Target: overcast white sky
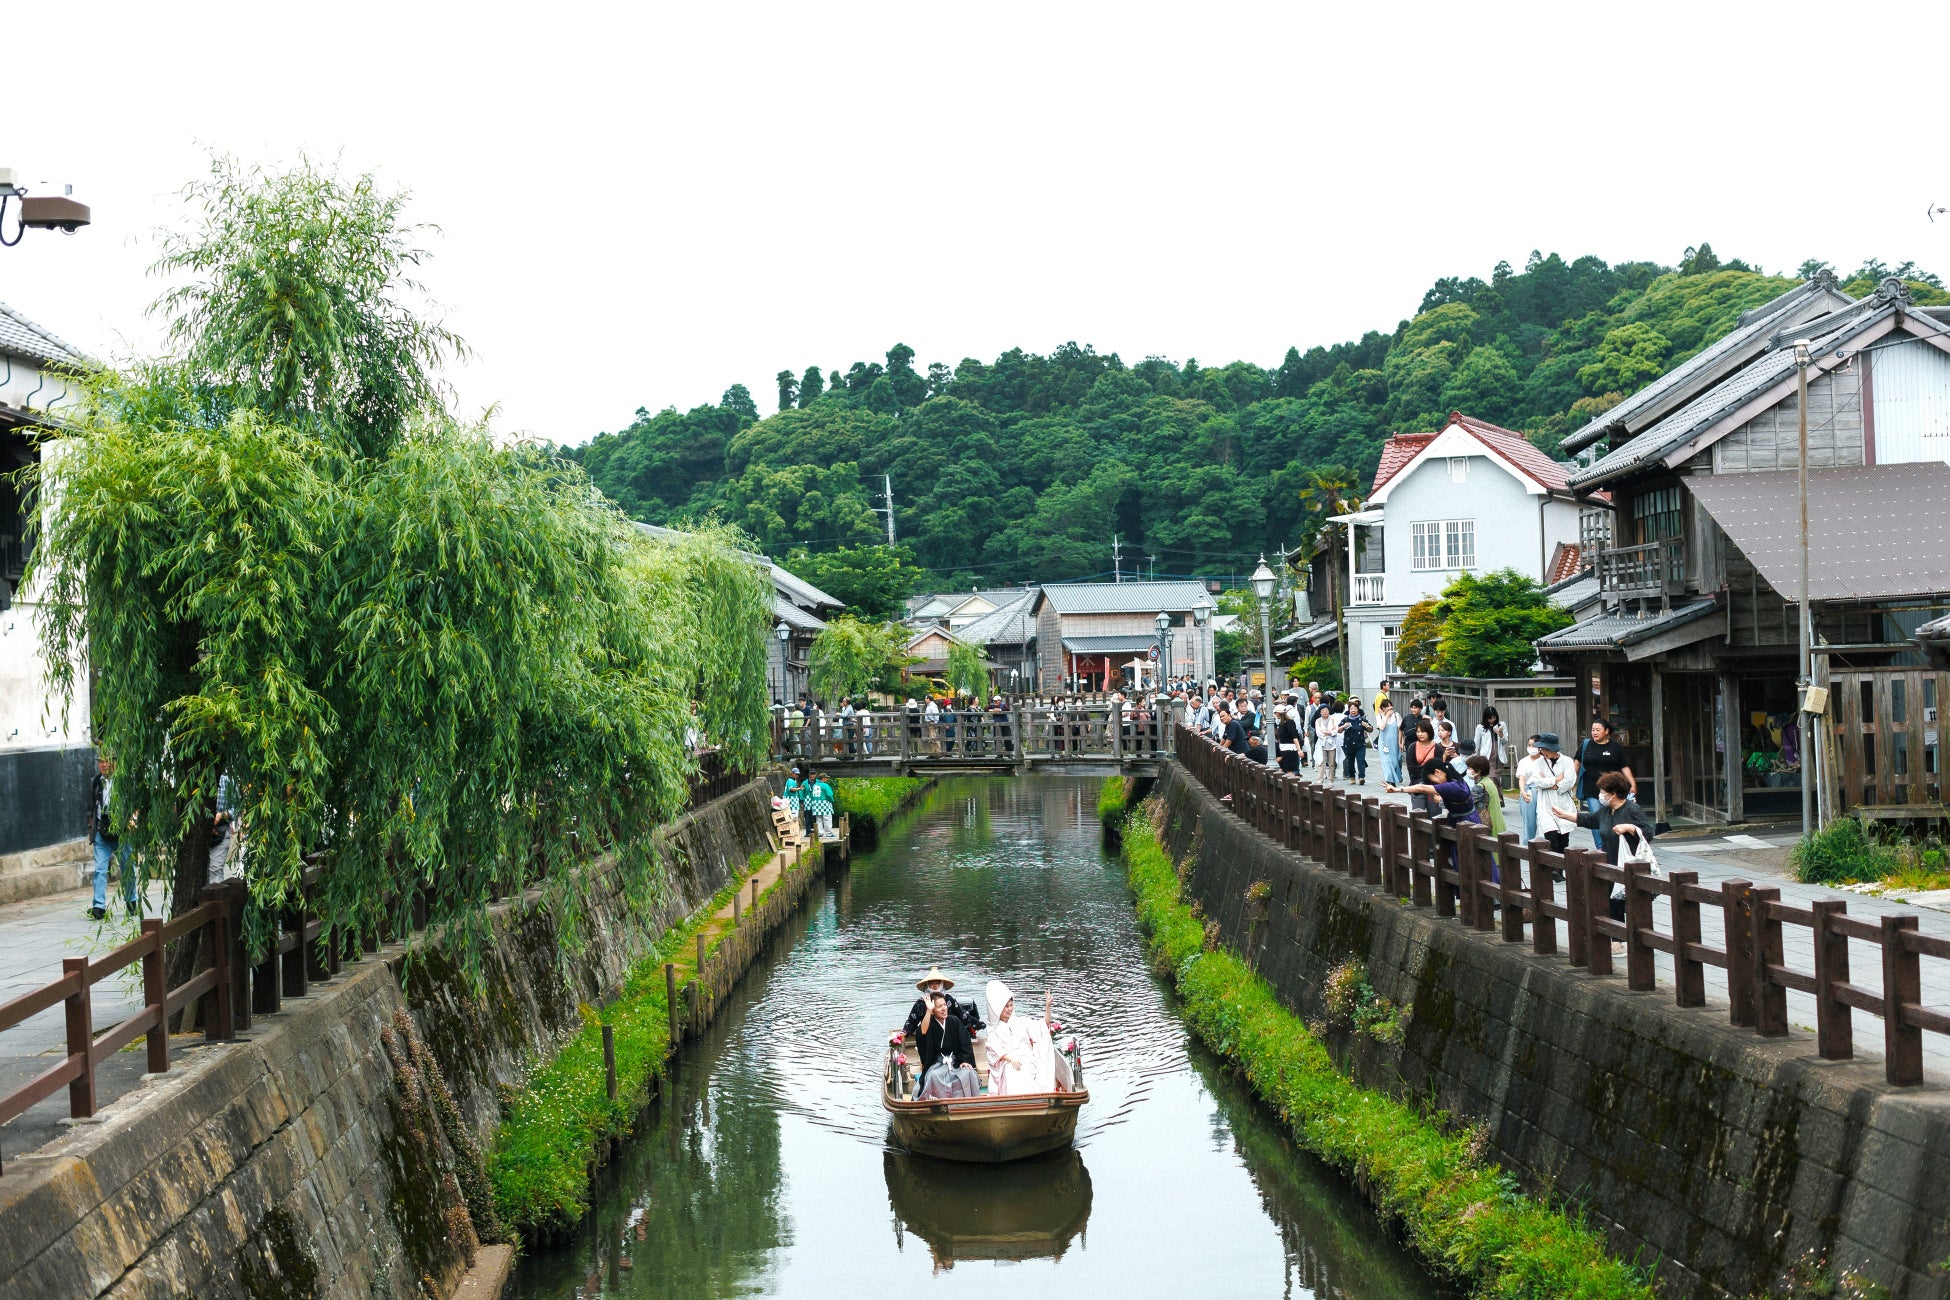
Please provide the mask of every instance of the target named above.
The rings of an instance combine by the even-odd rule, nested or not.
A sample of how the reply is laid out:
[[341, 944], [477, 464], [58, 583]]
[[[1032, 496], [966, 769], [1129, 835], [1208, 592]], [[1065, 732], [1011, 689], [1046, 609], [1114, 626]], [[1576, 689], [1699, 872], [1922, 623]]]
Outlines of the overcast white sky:
[[876, 360], [899, 340], [924, 364], [1077, 340], [1123, 356], [1277, 363], [1287, 346], [1337, 342], [1411, 314], [1428, 283], [1546, 251], [1671, 262], [1698, 240], [1776, 271], [1817, 255], [1850, 269], [1870, 255], [1950, 273], [1950, 220], [1925, 221], [1928, 203], [1950, 204], [1950, 164], [1914, 81], [1950, 39], [1950, 4], [1742, 5], [1346, 6], [1331, 16], [1297, 4], [553, 5], [69, 3], [9, 6], [0, 159], [33, 182], [71, 182], [96, 223], [73, 238], [39, 231], [0, 255], [0, 299], [103, 358], [153, 348], [153, 230], [183, 212], [177, 192], [215, 149], [270, 163], [307, 151], [413, 191], [412, 216], [441, 226], [424, 280], [476, 355], [451, 376], [464, 411], [499, 404], [498, 425], [573, 443], [627, 423], [635, 407], [694, 406], [743, 381], [769, 413], [777, 370]]

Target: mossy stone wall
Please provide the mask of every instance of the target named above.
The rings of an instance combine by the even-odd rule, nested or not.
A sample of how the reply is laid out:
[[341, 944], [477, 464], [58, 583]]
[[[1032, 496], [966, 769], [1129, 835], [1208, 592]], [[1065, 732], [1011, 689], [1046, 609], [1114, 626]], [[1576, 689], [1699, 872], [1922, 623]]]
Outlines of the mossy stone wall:
[[[1247, 826], [1174, 765], [1160, 781], [1165, 841], [1195, 900], [1227, 946], [1248, 957], [1290, 1008], [1317, 1028], [1357, 1081], [1488, 1126], [1495, 1157], [1533, 1193], [1579, 1203], [1608, 1235], [1613, 1253], [1653, 1267], [1662, 1295], [1728, 1299], [1762, 1292], [1810, 1250], [1879, 1281], [1896, 1297], [1950, 1297], [1950, 1090], [1888, 1088], [1878, 1063], [1821, 1062], [1805, 1032], [1774, 1043], [1728, 1025], [1724, 1006], [1680, 1010], [1669, 987], [1632, 994], [1621, 976], [1600, 978], [1412, 907], [1279, 847]], [[1327, 974], [1350, 958], [1363, 961], [1376, 992], [1407, 1009], [1399, 1042], [1384, 1041], [1328, 1014], [1322, 995]], [[1271, 888], [1256, 908], [1247, 892], [1261, 880]]]

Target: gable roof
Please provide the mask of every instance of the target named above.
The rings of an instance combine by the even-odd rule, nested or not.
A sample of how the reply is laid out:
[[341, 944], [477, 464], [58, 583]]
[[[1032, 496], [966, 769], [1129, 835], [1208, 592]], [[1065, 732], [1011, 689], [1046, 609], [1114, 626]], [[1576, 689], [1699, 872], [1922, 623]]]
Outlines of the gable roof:
[[1439, 432], [1392, 436], [1385, 445], [1368, 505], [1384, 505], [1390, 483], [1405, 476], [1423, 459], [1469, 452], [1459, 450], [1472, 443], [1514, 475], [1544, 493], [1567, 493], [1569, 465], [1551, 458], [1520, 433], [1452, 411]]
[[970, 642], [986, 645], [1023, 645], [1035, 636], [1034, 608], [1036, 588], [1016, 589], [1014, 599], [991, 612], [964, 625], [957, 634]]
[[74, 347], [4, 303], [0, 303], [0, 353], [22, 358], [45, 364], [66, 365], [85, 368], [91, 364], [88, 358]]
[[1178, 612], [1202, 607], [1211, 608], [1216, 605], [1202, 583], [1191, 580], [1161, 580], [1114, 583], [1084, 583], [1048, 584], [1041, 588], [1037, 608], [1046, 600], [1059, 615], [1069, 614]]
[[[1571, 486], [1581, 489], [1607, 483], [1674, 454], [1794, 374], [1794, 340], [1775, 333], [1764, 342], [1762, 353], [1587, 467], [1570, 475]], [[1854, 303], [1847, 309], [1826, 315], [1795, 333], [1810, 342], [1814, 374], [1824, 373], [1845, 361], [1847, 345], [1887, 322], [1892, 329], [1907, 312], [1907, 290], [1898, 282], [1885, 282], [1876, 295]]]
[[1779, 329], [1807, 322], [1847, 307], [1854, 301], [1840, 290], [1832, 273], [1825, 270], [1808, 281], [1743, 314], [1732, 331], [1657, 378], [1564, 439], [1561, 446], [1565, 453], [1579, 452], [1609, 434], [1629, 431], [1657, 418], [1712, 385], [1731, 368], [1744, 364], [1765, 347], [1766, 340]]

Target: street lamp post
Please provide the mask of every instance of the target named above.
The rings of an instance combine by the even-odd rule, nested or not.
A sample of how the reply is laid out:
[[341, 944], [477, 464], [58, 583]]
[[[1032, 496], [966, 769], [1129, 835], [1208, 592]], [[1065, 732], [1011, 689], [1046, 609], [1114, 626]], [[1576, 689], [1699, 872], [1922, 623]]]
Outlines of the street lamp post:
[[1270, 693], [1272, 688], [1269, 619], [1269, 606], [1277, 580], [1276, 576], [1266, 564], [1262, 554], [1250, 580], [1258, 599], [1260, 627], [1262, 644], [1262, 661], [1265, 690]]
[[1170, 635], [1171, 619], [1168, 612], [1160, 611], [1155, 617], [1155, 625], [1158, 631], [1158, 650], [1159, 664], [1156, 685], [1160, 692], [1164, 691], [1167, 679], [1170, 673]]
[[790, 628], [784, 621], [776, 625], [775, 634], [780, 644], [780, 679], [781, 689], [789, 707], [792, 696], [790, 685], [789, 644], [792, 633]]
[[1812, 685], [1809, 535], [1807, 389], [1811, 352], [1808, 340], [1800, 340], [1793, 345], [1797, 372], [1799, 531], [1798, 644], [1800, 768], [1802, 837], [1810, 835], [1815, 824], [1814, 747], [1811, 741], [1814, 717], [1808, 710], [1809, 689]]

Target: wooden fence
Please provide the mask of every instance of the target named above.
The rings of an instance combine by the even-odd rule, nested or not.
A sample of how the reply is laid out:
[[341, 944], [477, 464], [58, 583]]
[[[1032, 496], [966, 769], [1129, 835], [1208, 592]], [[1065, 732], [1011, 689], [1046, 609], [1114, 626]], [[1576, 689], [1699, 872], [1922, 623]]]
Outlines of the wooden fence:
[[1950, 673], [1926, 668], [1834, 669], [1829, 678], [1832, 724], [1820, 729], [1828, 738], [1828, 805], [1837, 812], [1884, 819], [1932, 819], [1950, 816], [1950, 802], [1944, 787], [1941, 710], [1950, 704]]
[[[1592, 849], [1553, 850], [1542, 840], [1525, 844], [1513, 833], [1494, 838], [1478, 826], [1445, 824], [1370, 795], [1324, 787], [1244, 759], [1181, 726], [1175, 756], [1188, 773], [1258, 831], [1309, 858], [1464, 925], [1549, 955], [1559, 952], [1559, 923], [1569, 964], [1600, 974], [1613, 974], [1612, 940], [1623, 942], [1627, 987], [1638, 992], [1655, 989], [1655, 953], [1672, 956], [1677, 1005], [1704, 1006], [1706, 966], [1726, 971], [1731, 1023], [1773, 1038], [1788, 1034], [1786, 991], [1806, 992], [1816, 1000], [1817, 1048], [1824, 1059], [1851, 1059], [1854, 1009], [1882, 1018], [1886, 1078], [1894, 1086], [1923, 1083], [1923, 1031], [1950, 1034], [1950, 1014], [1921, 1005], [1921, 958], [1950, 959], [1950, 939], [1920, 934], [1916, 915], [1887, 916], [1872, 922], [1848, 917], [1843, 900], [1820, 900], [1803, 909], [1780, 902], [1780, 889], [1732, 879], [1714, 888], [1699, 885], [1696, 871], [1675, 870], [1664, 876], [1608, 864]], [[1878, 947], [1883, 994], [1850, 982], [1849, 939]], [[1783, 931], [1790, 925], [1811, 931], [1815, 969], [1801, 972], [1786, 965]], [[1702, 942], [1702, 913], [1716, 908], [1723, 918], [1723, 947]], [[1622, 922], [1609, 916], [1611, 885], [1622, 885], [1627, 902]], [[1661, 897], [1669, 902], [1669, 929], [1656, 928], [1653, 903]]]
[[[312, 900], [323, 870], [314, 862], [302, 876], [302, 905], [278, 913], [272, 939], [254, 963], [244, 945], [243, 920], [247, 899], [245, 882], [236, 879], [207, 889], [201, 904], [174, 919], [145, 918], [138, 937], [98, 958], [63, 958], [61, 977], [0, 1005], [0, 1032], [14, 1027], [35, 1015], [65, 1002], [66, 1054], [56, 1064], [0, 1098], [1, 1125], [67, 1086], [71, 1117], [88, 1118], [98, 1110], [95, 1070], [103, 1061], [138, 1038], [146, 1038], [147, 1073], [169, 1070], [169, 1021], [192, 1002], [201, 1003], [198, 1020], [208, 1041], [227, 1039], [249, 1027], [253, 1016], [279, 1012], [284, 998], [307, 997], [312, 983], [329, 981], [342, 970], [342, 955], [355, 947], [367, 955], [377, 953], [382, 943], [405, 939], [408, 934], [373, 931], [355, 937], [324, 924]], [[91, 990], [96, 984], [141, 961], [144, 1001], [137, 1013], [99, 1032], [93, 1028]], [[691, 808], [729, 792], [750, 779], [719, 762], [702, 762], [690, 785]], [[166, 987], [169, 946], [200, 935], [199, 950], [208, 955], [208, 965], [175, 988]], [[412, 929], [426, 927], [428, 911], [423, 893], [413, 899]], [[716, 751], [705, 751], [700, 760], [716, 760]]]

